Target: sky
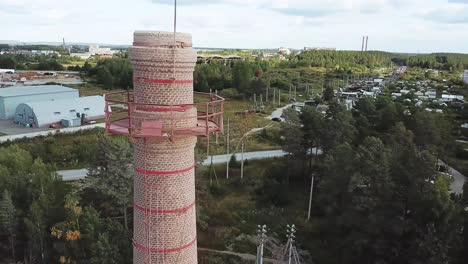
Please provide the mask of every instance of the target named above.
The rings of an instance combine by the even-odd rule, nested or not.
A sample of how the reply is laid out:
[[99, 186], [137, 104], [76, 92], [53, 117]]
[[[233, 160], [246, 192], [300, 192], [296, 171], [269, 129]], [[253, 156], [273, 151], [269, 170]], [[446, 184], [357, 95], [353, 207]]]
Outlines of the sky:
[[[414, 53], [443, 52], [459, 52], [468, 53], [468, 0], [178, 0], [178, 31], [191, 33], [196, 47], [241, 48], [276, 48], [331, 47], [343, 50], [361, 50], [362, 35], [369, 36], [369, 50], [377, 50]], [[131, 45], [134, 30], [173, 31], [173, 0], [5, 0], [0, 0], [0, 39], [27, 42], [40, 41], [61, 42], [63, 37], [68, 42], [122, 44]]]

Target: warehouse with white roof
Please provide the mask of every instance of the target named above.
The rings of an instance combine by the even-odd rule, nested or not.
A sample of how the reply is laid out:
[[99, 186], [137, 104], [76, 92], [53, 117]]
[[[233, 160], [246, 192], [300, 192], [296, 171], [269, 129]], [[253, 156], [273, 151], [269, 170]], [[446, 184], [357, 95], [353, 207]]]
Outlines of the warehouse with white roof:
[[55, 123], [61, 122], [66, 126], [77, 126], [81, 125], [83, 121], [87, 121], [99, 119], [104, 117], [105, 101], [102, 96], [92, 96], [69, 99], [54, 100], [54, 102], [46, 101], [24, 103], [19, 105], [16, 110], [15, 119], [16, 123], [31, 127], [45, 127]]
[[8, 88], [0, 88], [0, 119], [15, 119], [15, 111], [20, 104], [28, 102], [32, 102], [47, 101], [47, 104], [54, 105], [54, 100], [79, 98], [79, 90], [57, 85], [40, 85], [38, 86], [15, 86]]

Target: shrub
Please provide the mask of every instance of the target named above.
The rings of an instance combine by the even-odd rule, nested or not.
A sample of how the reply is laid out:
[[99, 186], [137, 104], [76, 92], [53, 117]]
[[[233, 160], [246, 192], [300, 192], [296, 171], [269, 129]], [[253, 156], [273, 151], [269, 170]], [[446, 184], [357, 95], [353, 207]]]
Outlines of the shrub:
[[234, 88], [228, 88], [230, 89], [225, 89], [221, 91], [220, 90], [220, 95], [226, 98], [234, 99], [238, 99], [240, 96], [238, 90]]

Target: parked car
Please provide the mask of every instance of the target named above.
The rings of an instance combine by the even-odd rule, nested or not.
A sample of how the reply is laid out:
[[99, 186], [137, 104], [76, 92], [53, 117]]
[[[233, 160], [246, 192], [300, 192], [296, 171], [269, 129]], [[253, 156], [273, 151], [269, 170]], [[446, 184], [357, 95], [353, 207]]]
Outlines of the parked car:
[[58, 122], [59, 123], [54, 123], [49, 125], [49, 128], [61, 128], [64, 126], [62, 124]]

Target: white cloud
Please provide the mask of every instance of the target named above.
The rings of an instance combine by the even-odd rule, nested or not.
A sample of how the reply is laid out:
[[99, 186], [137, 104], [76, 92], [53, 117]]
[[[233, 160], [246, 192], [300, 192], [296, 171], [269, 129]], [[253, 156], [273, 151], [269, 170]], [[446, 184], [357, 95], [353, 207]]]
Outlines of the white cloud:
[[468, 24], [468, 4], [447, 4], [449, 5], [444, 5], [436, 8], [432, 8], [418, 13], [419, 15], [427, 20], [431, 20], [444, 23], [452, 23], [456, 24], [459, 23], [464, 24]]
[[[195, 45], [213, 47], [250, 48], [271, 48], [283, 46], [300, 48], [304, 46], [327, 46], [342, 49], [360, 49], [361, 35], [370, 35], [370, 49], [405, 51], [409, 52], [439, 50], [468, 52], [468, 47], [462, 44], [468, 42], [468, 34], [459, 34], [468, 31], [468, 22], [463, 21], [468, 13], [465, 9], [466, 5], [448, 4], [446, 0], [207, 0], [199, 1], [179, 0], [178, 17], [178, 30], [192, 33]], [[63, 36], [70, 42], [93, 42], [123, 44], [131, 44], [134, 30], [172, 30], [172, 0], [134, 0], [130, 1], [94, 0], [83, 0], [79, 2], [68, 0], [0, 0], [0, 24], [5, 25], [2, 29], [2, 38], [30, 41], [60, 41]]]

